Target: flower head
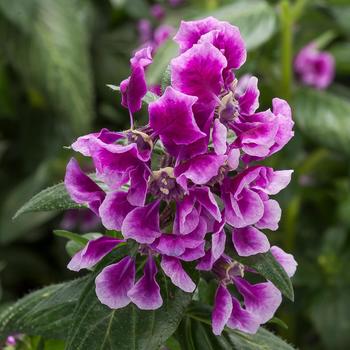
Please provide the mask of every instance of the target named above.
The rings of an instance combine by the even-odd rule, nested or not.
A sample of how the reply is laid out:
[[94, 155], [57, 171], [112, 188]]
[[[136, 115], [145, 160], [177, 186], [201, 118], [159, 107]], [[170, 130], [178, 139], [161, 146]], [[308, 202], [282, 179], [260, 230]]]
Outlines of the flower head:
[[[249, 256], [270, 251], [290, 277], [295, 271], [296, 263], [293, 257], [276, 246], [271, 247], [267, 236], [262, 230], [277, 230], [281, 212], [278, 202], [270, 197], [286, 187], [291, 179], [292, 170], [276, 171], [271, 168], [250, 163], [265, 158], [280, 150], [293, 137], [291, 109], [286, 101], [276, 98], [272, 102], [272, 110], [259, 112], [259, 94], [257, 78], [253, 77], [238, 82], [234, 73], [246, 60], [245, 45], [237, 27], [209, 17], [200, 21], [182, 22], [174, 40], [180, 45], [180, 55], [172, 60], [170, 66], [171, 83], [148, 107], [148, 124], [136, 128], [132, 123], [131, 129], [121, 132], [113, 132], [106, 129], [79, 138], [73, 143], [72, 149], [91, 159], [96, 173], [94, 177], [84, 174], [74, 159], [67, 166], [66, 187], [73, 200], [88, 207], [98, 215], [106, 229], [120, 231], [122, 239], [105, 236], [92, 240], [72, 258], [68, 266], [72, 270], [91, 269], [113, 250], [127, 243], [133, 246], [132, 252], [102, 269], [96, 279], [96, 294], [102, 303], [114, 309], [122, 308], [133, 302], [138, 308], [146, 310], [160, 308], [163, 302], [162, 292], [158, 283], [158, 271], [162, 270], [175, 286], [190, 294], [196, 289], [196, 282], [186, 270], [191, 261], [198, 270], [212, 271], [218, 285], [213, 308], [213, 332], [219, 335], [225, 326], [251, 333], [256, 332], [259, 326], [271, 318], [281, 302], [281, 294], [271, 282], [250, 283], [250, 274], [257, 272], [244, 266], [228, 255], [233, 250], [235, 256]], [[145, 69], [151, 62], [151, 49], [143, 48], [131, 60], [131, 76], [121, 84], [122, 104], [129, 109], [131, 115], [141, 108], [141, 100], [148, 90], [145, 78]], [[237, 293], [233, 293], [228, 285], [234, 285]], [[143, 269], [135, 268], [142, 261]]]

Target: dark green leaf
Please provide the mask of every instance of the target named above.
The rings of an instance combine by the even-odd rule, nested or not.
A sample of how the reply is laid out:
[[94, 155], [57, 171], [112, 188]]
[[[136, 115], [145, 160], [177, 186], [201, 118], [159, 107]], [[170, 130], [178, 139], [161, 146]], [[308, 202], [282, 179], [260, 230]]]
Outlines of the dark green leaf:
[[280, 338], [275, 335], [269, 331], [261, 327], [256, 334], [252, 335], [237, 331], [228, 331], [224, 332], [228, 335], [224, 336], [230, 341], [233, 346], [233, 349], [248, 350], [293, 350], [294, 347], [290, 345]]
[[163, 93], [164, 92], [166, 88], [170, 85], [171, 85], [171, 78], [170, 65], [168, 65], [162, 77], [161, 84], [161, 88]]
[[0, 315], [0, 342], [5, 340], [7, 335], [15, 332], [24, 333], [30, 335], [40, 335], [48, 338], [65, 339], [72, 321], [71, 316], [81, 292], [87, 281], [86, 277], [69, 282], [53, 285], [31, 293], [18, 301], [10, 307], [2, 311]]
[[[84, 248], [86, 244], [79, 243], [78, 241], [70, 240], [66, 243], [66, 250], [69, 256], [71, 257], [79, 251]], [[91, 240], [96, 239], [102, 236], [100, 233], [87, 233], [80, 236], [80, 237], [87, 240], [87, 241]]]
[[155, 94], [149, 91], [148, 91], [144, 97], [143, 100], [146, 104], [150, 104], [152, 102], [156, 101], [159, 97]]
[[[274, 34], [276, 27], [276, 17], [273, 9], [266, 1], [258, 0], [250, 0], [249, 2], [245, 1], [238, 1], [222, 7], [215, 11], [205, 12], [197, 16], [196, 19], [208, 16], [213, 16], [221, 20], [227, 21], [239, 27], [246, 44], [248, 51], [256, 48], [268, 40]], [[150, 84], [155, 84], [161, 82], [164, 73], [171, 59], [178, 55], [178, 46], [170, 39], [160, 48], [155, 56], [152, 64], [147, 71], [148, 80]]]
[[83, 247], [84, 246], [89, 242], [88, 238], [87, 238], [82, 235], [74, 233], [69, 231], [63, 230], [54, 230], [53, 232], [56, 236], [63, 237], [75, 242]]
[[1, 211], [0, 220], [0, 243], [8, 243], [19, 238], [21, 236], [26, 235], [35, 228], [39, 227], [45, 222], [53, 218], [56, 213], [50, 212], [35, 213], [29, 217], [30, 216], [25, 216], [18, 218], [15, 222], [11, 219], [16, 211], [24, 202], [28, 200], [44, 187], [46, 186], [49, 175], [48, 169], [49, 165], [47, 162], [43, 161], [43, 162], [34, 173], [12, 189], [2, 203], [0, 213]]
[[63, 182], [48, 188], [40, 192], [31, 199], [18, 210], [14, 216], [14, 219], [25, 213], [32, 212], [42, 211], [63, 210], [69, 209], [84, 208], [84, 205], [78, 204], [71, 199], [67, 191]]
[[[178, 288], [173, 286], [162, 273], [158, 273], [157, 280], [160, 285], [164, 304], [160, 309], [151, 311], [142, 311], [132, 304], [124, 308], [116, 310], [112, 310], [100, 303], [95, 294], [94, 282], [95, 276], [92, 276], [90, 282], [83, 293], [76, 309], [73, 315], [74, 322], [71, 326], [71, 331], [68, 338], [66, 350], [77, 350], [81, 349], [86, 350], [128, 350], [132, 349], [136, 350], [157, 349], [173, 334], [178, 326], [187, 306], [191, 302], [192, 294], [183, 292]], [[123, 254], [124, 248], [115, 253], [119, 255]]]
[[295, 97], [294, 106], [294, 117], [300, 129], [311, 139], [315, 142], [323, 146], [328, 147], [338, 152], [342, 152], [350, 156], [350, 103], [346, 100], [330, 93], [311, 89], [301, 89]]
[[253, 256], [243, 258], [241, 257], [235, 257], [235, 259], [247, 266], [253, 268], [268, 280], [272, 282], [286, 297], [293, 301], [294, 297], [293, 287], [290, 279], [285, 271], [282, 267], [276, 260], [270, 252], [265, 253], [253, 255]]
[[208, 306], [198, 303], [193, 303], [187, 312], [187, 316], [181, 324], [177, 334], [179, 340], [184, 350], [195, 350], [199, 349], [218, 350], [238, 349], [241, 350], [261, 350], [265, 349], [274, 350], [291, 350], [294, 348], [272, 333], [261, 327], [258, 332], [253, 335], [230, 329], [226, 327], [221, 336], [213, 336], [211, 325], [211, 311]]

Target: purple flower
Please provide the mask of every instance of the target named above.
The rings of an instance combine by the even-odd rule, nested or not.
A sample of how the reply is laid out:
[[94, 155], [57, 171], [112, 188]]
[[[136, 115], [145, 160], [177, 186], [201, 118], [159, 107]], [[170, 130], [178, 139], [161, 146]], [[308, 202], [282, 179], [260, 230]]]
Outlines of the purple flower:
[[[244, 276], [244, 267], [238, 263], [234, 262], [226, 256], [222, 256], [214, 265], [213, 270], [217, 274], [220, 281], [216, 292], [213, 312], [212, 315], [213, 334], [220, 335], [226, 325], [230, 328], [239, 330], [249, 333], [256, 333], [260, 325], [265, 323], [272, 318], [275, 312], [281, 303], [282, 299], [281, 294], [277, 288], [270, 282], [266, 282], [254, 284], [250, 284], [246, 279], [238, 276]], [[244, 302], [243, 307], [236, 297], [232, 296], [227, 287], [230, 284], [234, 284], [238, 292], [242, 295]]]
[[[292, 171], [275, 171], [271, 168], [256, 166], [247, 169], [232, 179], [226, 178], [223, 183], [222, 190], [222, 197], [225, 207], [226, 222], [234, 227], [233, 232], [233, 243], [239, 255], [246, 256], [255, 254], [265, 252], [269, 249], [269, 244], [265, 235], [257, 229], [265, 229], [276, 230], [281, 216], [281, 210], [276, 200], [269, 199], [269, 195], [274, 195], [287, 186], [291, 178]], [[256, 229], [249, 226], [256, 225]]]
[[324, 89], [328, 87], [332, 82], [334, 78], [335, 70], [335, 64], [333, 56], [327, 52], [320, 52], [317, 48], [316, 43], [311, 43], [306, 46], [300, 50], [295, 59], [294, 64], [294, 68], [301, 81], [306, 85], [312, 86], [318, 89]]
[[164, 7], [159, 4], [156, 4], [151, 7], [150, 12], [153, 17], [158, 20], [162, 20], [165, 17], [166, 13]]
[[173, 27], [169, 25], [164, 24], [159, 26], [155, 29], [153, 36], [153, 50], [156, 51], [160, 48], [159, 47], [163, 45], [170, 37], [174, 31], [174, 29]]
[[[121, 82], [120, 86], [120, 90], [122, 94], [122, 105], [129, 109], [130, 113], [132, 114], [140, 110], [142, 105], [142, 98], [146, 95], [147, 91], [147, 86], [145, 76], [145, 68], [152, 63], [152, 55], [151, 57], [152, 47], [146, 47], [136, 52], [134, 56], [130, 61], [131, 63], [131, 74], [128, 78]], [[132, 118], [131, 121], [132, 124]]]
[[[252, 334], [272, 317], [281, 302], [281, 294], [271, 282], [249, 283], [249, 273], [258, 273], [227, 256], [227, 246], [232, 245], [239, 256], [249, 256], [270, 251], [290, 277], [294, 274], [297, 264], [292, 256], [275, 246], [271, 247], [263, 229], [276, 230], [282, 213], [278, 202], [270, 198], [289, 184], [292, 170], [278, 171], [259, 165], [251, 166], [251, 162], [261, 160], [280, 150], [293, 136], [293, 124], [290, 107], [286, 101], [276, 98], [272, 102], [272, 110], [258, 112], [260, 94], [255, 76], [236, 81], [235, 72], [246, 60], [246, 49], [238, 28], [210, 17], [200, 21], [183, 22], [175, 38], [180, 47], [180, 55], [172, 60], [170, 65], [171, 83], [162, 94], [159, 86], [148, 88], [157, 92], [157, 99], [148, 106], [149, 121], [143, 126], [134, 127], [132, 115], [141, 108], [142, 98], [147, 92], [145, 70], [151, 62], [151, 53], [170, 33], [170, 27], [159, 27], [150, 41], [152, 47], [139, 50], [131, 60], [131, 76], [121, 84], [122, 104], [130, 110], [132, 128], [123, 132], [114, 132], [106, 129], [81, 137], [73, 143], [72, 149], [91, 159], [96, 173], [96, 181], [83, 173], [73, 158], [68, 165], [65, 182], [68, 191], [74, 201], [86, 205], [97, 214], [106, 229], [119, 231], [124, 239], [103, 236], [91, 241], [72, 258], [68, 266], [72, 270], [91, 269], [113, 250], [122, 245], [134, 246], [132, 253], [105, 267], [96, 278], [96, 293], [100, 301], [111, 308], [118, 309], [133, 303], [140, 309], [151, 310], [161, 307], [163, 300], [157, 280], [158, 269], [168, 276], [174, 285], [186, 292], [193, 293], [197, 284], [186, 271], [188, 263], [192, 261], [197, 270], [212, 271], [218, 283], [212, 318], [214, 334], [220, 334], [225, 326]], [[140, 261], [144, 264], [142, 277], [136, 266]]]
[[141, 43], [141, 44], [145, 44], [149, 42], [152, 38], [152, 26], [150, 21], [146, 19], [141, 19], [138, 23], [138, 27], [137, 25], [139, 35], [139, 39]]
[[294, 123], [291, 118], [291, 110], [287, 102], [281, 99], [275, 98], [272, 100], [273, 107], [272, 111], [268, 110], [264, 112], [260, 112], [246, 117], [245, 116], [241, 117], [234, 122], [232, 127], [238, 137], [234, 143], [235, 147], [242, 148], [245, 154], [243, 160], [247, 163], [251, 162], [251, 161], [263, 159], [277, 152], [285, 146], [294, 135], [293, 128]]

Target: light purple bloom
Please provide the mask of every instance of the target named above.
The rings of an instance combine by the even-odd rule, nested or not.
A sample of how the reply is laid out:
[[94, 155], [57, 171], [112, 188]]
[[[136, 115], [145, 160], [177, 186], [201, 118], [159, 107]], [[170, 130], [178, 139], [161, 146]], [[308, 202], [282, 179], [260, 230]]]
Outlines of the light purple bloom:
[[312, 86], [318, 89], [324, 89], [328, 87], [332, 82], [334, 78], [335, 70], [335, 64], [334, 57], [330, 53], [326, 52], [320, 52], [317, 48], [316, 43], [311, 43], [306, 46], [300, 50], [295, 59], [294, 64], [294, 68], [301, 81], [306, 85]]

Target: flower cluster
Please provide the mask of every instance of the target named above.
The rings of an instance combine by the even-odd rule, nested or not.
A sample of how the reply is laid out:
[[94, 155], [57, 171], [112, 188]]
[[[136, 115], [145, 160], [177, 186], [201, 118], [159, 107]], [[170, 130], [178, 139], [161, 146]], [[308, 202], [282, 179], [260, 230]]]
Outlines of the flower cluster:
[[318, 89], [324, 89], [328, 87], [332, 82], [334, 78], [335, 72], [335, 64], [334, 57], [328, 52], [320, 52], [317, 47], [316, 43], [311, 42], [299, 51], [295, 59], [294, 66], [295, 71], [302, 82], [306, 85], [308, 85]]
[[[297, 268], [294, 258], [276, 246], [272, 247], [262, 229], [277, 230], [282, 211], [276, 200], [270, 198], [288, 185], [293, 171], [279, 171], [254, 163], [280, 150], [293, 137], [291, 111], [287, 102], [278, 98], [272, 99], [272, 110], [257, 112], [259, 105], [259, 92], [256, 78], [252, 77], [245, 83], [236, 80], [235, 71], [243, 65], [246, 59], [246, 49], [238, 28], [211, 17], [201, 20], [182, 23], [174, 39], [180, 48], [180, 55], [170, 62], [171, 85], [148, 106], [149, 123], [145, 126], [134, 127], [134, 114], [141, 109], [142, 101], [148, 90], [145, 77], [145, 68], [152, 63], [150, 48], [142, 48], [131, 60], [131, 76], [121, 84], [122, 105], [128, 108], [131, 119], [131, 129], [121, 132], [105, 130], [78, 138], [72, 145], [72, 150], [92, 159], [96, 172], [97, 182], [83, 172], [74, 158], [69, 162], [64, 183], [72, 199], [78, 203], [86, 204], [100, 218], [105, 229], [121, 231], [122, 239], [105, 236], [92, 240], [72, 258], [68, 266], [73, 271], [92, 267], [111, 251], [128, 240], [137, 244], [137, 251], [104, 268], [96, 278], [96, 294], [101, 302], [116, 310], [134, 302], [140, 309], [148, 310], [160, 308], [163, 302], [157, 278], [159, 267], [174, 285], [186, 292], [194, 292], [197, 286], [186, 269], [189, 261], [199, 270], [211, 271], [218, 284], [212, 317], [214, 334], [220, 334], [225, 326], [253, 333], [273, 316], [282, 299], [279, 291], [270, 281], [252, 284], [247, 280], [256, 272], [236, 261], [233, 256], [249, 256], [270, 251], [291, 277]], [[136, 269], [136, 260], [142, 257], [144, 263], [143, 272]], [[231, 283], [243, 298], [243, 302], [232, 292]]]

